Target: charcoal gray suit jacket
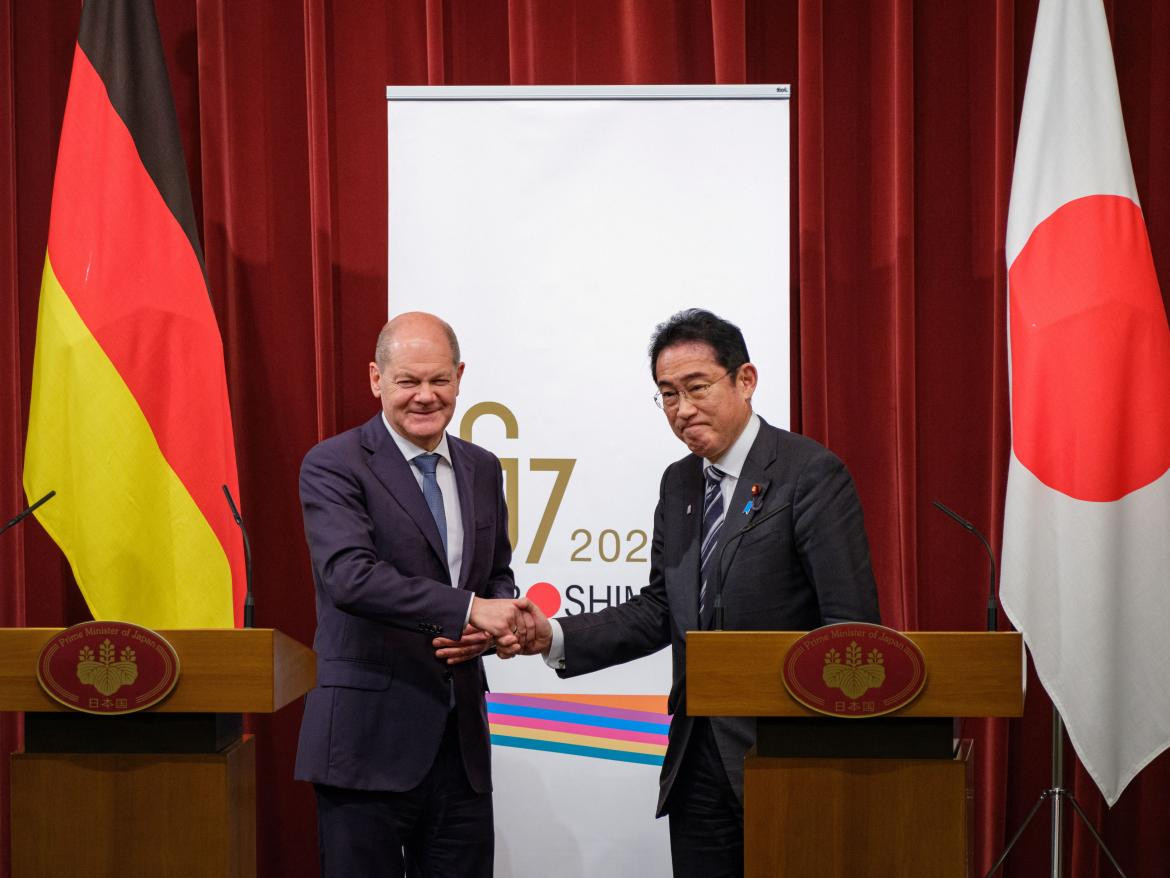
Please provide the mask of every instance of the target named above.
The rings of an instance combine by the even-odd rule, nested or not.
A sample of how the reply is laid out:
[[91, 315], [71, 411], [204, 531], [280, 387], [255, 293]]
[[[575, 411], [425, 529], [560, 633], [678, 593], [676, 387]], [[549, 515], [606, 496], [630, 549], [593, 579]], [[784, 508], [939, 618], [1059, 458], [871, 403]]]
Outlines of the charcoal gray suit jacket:
[[[722, 554], [723, 627], [727, 630], [805, 630], [840, 621], [879, 621], [878, 603], [860, 505], [853, 483], [841, 460], [816, 441], [771, 426], [762, 421], [737, 483], [715, 551]], [[691, 454], [669, 466], [663, 474], [655, 517], [649, 584], [630, 601], [598, 612], [559, 618], [565, 636], [565, 668], [560, 675], [574, 676], [638, 658], [670, 645], [673, 653], [673, 678], [668, 705], [673, 717], [660, 781], [659, 816], [669, 810], [668, 797], [694, 723], [686, 708], [686, 631], [711, 628], [713, 618], [699, 619], [700, 533], [704, 485], [701, 457]], [[720, 756], [733, 787], [742, 800], [743, 758], [755, 739], [755, 718], [715, 717], [711, 721]], [[753, 509], [745, 514], [753, 483], [760, 491]]]

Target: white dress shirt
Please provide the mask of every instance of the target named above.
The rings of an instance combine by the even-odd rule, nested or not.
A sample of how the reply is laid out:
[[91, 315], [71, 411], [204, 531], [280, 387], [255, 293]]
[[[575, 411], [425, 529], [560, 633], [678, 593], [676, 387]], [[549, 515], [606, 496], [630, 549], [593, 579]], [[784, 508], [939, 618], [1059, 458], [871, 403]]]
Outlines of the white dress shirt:
[[[725, 512], [725, 517], [731, 513], [730, 502], [747, 457], [758, 435], [760, 424], [760, 418], [753, 412], [743, 430], [727, 451], [716, 461], [703, 458], [703, 472], [709, 465], [716, 465], [725, 475], [720, 484]], [[562, 670], [565, 668], [563, 631], [557, 619], [550, 619], [551, 643], [548, 653], [543, 657], [549, 667]], [[702, 504], [702, 495], [696, 498], [696, 506], [701, 516]]]
[[[462, 564], [463, 530], [460, 500], [447, 437], [444, 433], [437, 447], [431, 452], [419, 447], [396, 432], [382, 412], [383, 423], [405, 458], [421, 491], [423, 483], [423, 473], [411, 462], [417, 456], [429, 453], [440, 454], [436, 469], [436, 480], [442, 494], [447, 535], [447, 561], [452, 586], [458, 588]], [[465, 622], [469, 619], [473, 594], [469, 593], [469, 599]]]
[[720, 484], [725, 511], [725, 520], [735, 511], [729, 506], [747, 457], [758, 435], [760, 424], [760, 418], [753, 412], [738, 438], [719, 460], [713, 461], [704, 458], [703, 463], [704, 474], [708, 466], [715, 464], [725, 475]]

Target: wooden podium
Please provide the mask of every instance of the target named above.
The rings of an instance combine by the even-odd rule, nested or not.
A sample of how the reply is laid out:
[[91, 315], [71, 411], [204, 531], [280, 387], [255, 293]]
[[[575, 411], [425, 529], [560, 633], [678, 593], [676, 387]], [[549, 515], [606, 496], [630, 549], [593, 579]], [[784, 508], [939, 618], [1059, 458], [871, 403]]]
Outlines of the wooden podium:
[[781, 876], [965, 876], [971, 872], [972, 742], [955, 740], [953, 717], [1015, 717], [1023, 714], [1023, 641], [1019, 633], [907, 632], [926, 658], [926, 684], [917, 699], [894, 713], [879, 717], [843, 719], [818, 715], [793, 699], [784, 686], [781, 669], [787, 651], [805, 632], [689, 632], [687, 647], [687, 702], [690, 715], [758, 717], [757, 745], [745, 760], [745, 877], [758, 878]]
[[37, 658], [42, 646], [62, 629], [35, 629], [0, 629], [0, 711], [25, 711], [25, 749], [11, 755], [11, 815], [13, 877], [89, 875], [161, 876], [224, 876], [250, 878], [256, 874], [255, 819], [255, 749], [253, 736], [242, 734], [242, 713], [272, 713], [310, 689], [315, 684], [315, 656], [311, 650], [274, 629], [159, 630], [179, 655], [180, 673], [176, 687], [164, 701], [147, 711], [119, 716], [95, 716], [71, 711], [46, 695], [36, 677]]

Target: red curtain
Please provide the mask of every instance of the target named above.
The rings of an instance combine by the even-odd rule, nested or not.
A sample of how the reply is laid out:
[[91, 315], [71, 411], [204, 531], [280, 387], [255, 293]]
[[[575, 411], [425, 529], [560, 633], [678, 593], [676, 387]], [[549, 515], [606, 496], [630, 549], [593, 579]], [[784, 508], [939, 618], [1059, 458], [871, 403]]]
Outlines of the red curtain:
[[[983, 626], [988, 574], [982, 548], [929, 505], [941, 498], [993, 536], [1000, 532], [1009, 437], [1005, 348], [1003, 232], [1036, 0], [990, 0], [978, 4], [896, 0], [304, 0], [299, 9], [282, 0], [156, 0], [216, 308], [224, 335], [239, 454], [242, 500], [255, 552], [257, 621], [310, 643], [314, 626], [312, 585], [296, 493], [299, 459], [318, 438], [360, 421], [372, 411], [364, 370], [386, 309], [385, 84], [791, 83], [793, 87], [793, 423], [840, 453], [855, 475], [865, 508], [884, 619], [905, 629], [976, 630]], [[23, 506], [20, 475], [53, 166], [79, 13], [77, 0], [0, 3], [0, 519]], [[1164, 291], [1170, 288], [1170, 6], [1158, 0], [1107, 4], [1135, 174]], [[1049, 782], [1050, 703], [1033, 677], [1023, 720], [967, 722], [977, 742], [976, 869], [983, 873]], [[312, 792], [290, 780], [300, 708], [293, 705], [274, 717], [259, 718], [260, 874], [279, 877], [316, 874]], [[1166, 875], [1170, 844], [1164, 825], [1170, 758], [1158, 758], [1109, 810], [1068, 749], [1067, 781], [1131, 876]], [[60, 625], [86, 613], [60, 554], [34, 521], [0, 539], [0, 625]], [[1008, 876], [1042, 875], [1047, 863], [1048, 819], [1045, 811], [1006, 864]], [[1087, 832], [1070, 832], [1072, 875], [1110, 875]], [[0, 748], [6, 753], [20, 744], [16, 718], [0, 720]], [[753, 349], [770, 342], [749, 332]]]

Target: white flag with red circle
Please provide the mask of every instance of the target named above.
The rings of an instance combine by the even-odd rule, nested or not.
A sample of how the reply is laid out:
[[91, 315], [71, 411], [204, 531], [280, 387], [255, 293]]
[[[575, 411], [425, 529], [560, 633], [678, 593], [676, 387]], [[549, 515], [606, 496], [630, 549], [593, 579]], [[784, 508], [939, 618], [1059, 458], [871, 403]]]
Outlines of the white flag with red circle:
[[1131, 166], [1107, 24], [1101, 0], [1042, 0], [1039, 8], [1016, 155], [1007, 232], [1012, 443], [1004, 527], [1001, 599], [1008, 617], [1024, 634], [1040, 680], [1063, 717], [1079, 758], [1111, 806], [1144, 766], [1170, 745], [1170, 449], [1170, 334]]

